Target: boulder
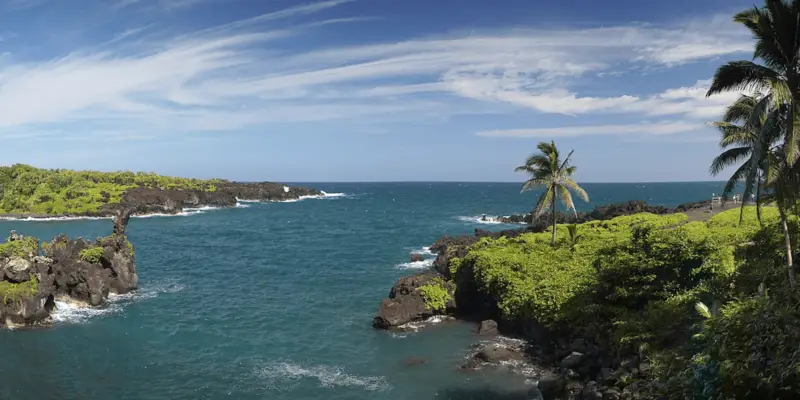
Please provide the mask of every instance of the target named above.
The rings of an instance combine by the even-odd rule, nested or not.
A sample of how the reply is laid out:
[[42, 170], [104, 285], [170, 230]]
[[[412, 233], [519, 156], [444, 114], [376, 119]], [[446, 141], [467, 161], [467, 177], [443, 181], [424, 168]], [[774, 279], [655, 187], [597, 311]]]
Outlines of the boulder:
[[482, 362], [491, 363], [498, 363], [503, 361], [518, 360], [522, 358], [521, 354], [506, 347], [497, 345], [491, 345], [484, 348], [475, 354], [474, 358]]
[[581, 363], [584, 357], [583, 353], [576, 352], [572, 352], [567, 356], [560, 362], [559, 366], [563, 368], [572, 369], [578, 367]]
[[541, 393], [543, 399], [546, 400], [560, 399], [566, 396], [567, 392], [567, 379], [561, 376], [555, 376], [554, 375], [542, 377], [537, 384], [538, 389]]
[[32, 269], [32, 262], [19, 256], [13, 256], [8, 259], [3, 267], [4, 275], [6, 280], [14, 282], [21, 282], [30, 280], [31, 275], [34, 271]]
[[424, 257], [420, 254], [416, 253], [412, 253], [411, 256], [411, 262], [415, 262], [424, 261]]
[[[421, 286], [428, 284], [431, 280], [439, 276], [435, 271], [427, 271], [422, 273], [401, 278], [397, 282], [392, 288], [389, 294], [389, 298], [382, 299], [377, 313], [373, 320], [373, 327], [381, 329], [391, 329], [410, 322], [426, 319], [434, 315], [440, 314], [440, 312], [428, 309], [421, 294], [417, 289]], [[456, 305], [451, 302], [447, 307], [451, 308]]]
[[482, 335], [498, 335], [498, 323], [493, 320], [485, 320], [480, 323], [477, 334]]
[[603, 394], [600, 392], [598, 384], [593, 381], [591, 381], [586, 384], [581, 392], [581, 400], [603, 400]]

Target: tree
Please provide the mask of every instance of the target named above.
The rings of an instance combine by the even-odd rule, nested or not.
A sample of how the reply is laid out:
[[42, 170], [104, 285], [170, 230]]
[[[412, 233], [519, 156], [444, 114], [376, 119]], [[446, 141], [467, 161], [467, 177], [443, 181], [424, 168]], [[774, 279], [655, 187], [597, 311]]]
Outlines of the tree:
[[551, 244], [555, 246], [556, 238], [556, 204], [559, 199], [567, 210], [572, 210], [577, 215], [571, 193], [574, 192], [578, 197], [587, 202], [589, 201], [588, 195], [571, 177], [578, 168], [569, 164], [573, 152], [572, 150], [562, 162], [559, 151], [554, 142], [540, 142], [537, 146], [539, 152], [530, 156], [523, 165], [516, 168], [514, 172], [526, 172], [531, 178], [524, 183], [521, 191], [525, 192], [536, 187], [543, 187], [544, 191], [539, 198], [534, 212], [536, 217], [540, 217], [547, 209], [551, 209], [552, 219], [552, 239]]
[[[800, 57], [796, 57], [800, 52], [800, 0], [792, 0], [790, 4], [783, 0], [765, 0], [763, 8], [755, 8], [738, 13], [734, 17], [734, 21], [742, 24], [750, 30], [756, 41], [753, 59], [761, 59], [763, 65], [747, 60], [730, 62], [718, 68], [713, 78], [712, 83], [706, 95], [710, 96], [721, 92], [741, 90], [767, 93], [764, 100], [770, 102], [776, 108], [787, 105], [787, 121], [794, 121], [797, 108], [800, 103]], [[782, 130], [783, 141], [787, 146], [784, 155], [790, 165], [794, 164], [798, 154], [798, 137], [793, 124], [787, 124]]]
[[[778, 138], [779, 130], [773, 129], [763, 132], [770, 113], [769, 100], [761, 96], [742, 95], [739, 99], [727, 108], [722, 120], [711, 123], [721, 132], [721, 138], [719, 144], [724, 151], [713, 160], [709, 169], [711, 174], [715, 176], [722, 172], [725, 168], [741, 164], [729, 179], [723, 191], [723, 196], [729, 195], [740, 181], [744, 181], [745, 186], [743, 195], [743, 199], [748, 199], [755, 190], [756, 209], [759, 222], [761, 222], [761, 188], [763, 183], [765, 164], [768, 158], [765, 153], [770, 150]], [[743, 201], [740, 212], [740, 224], [743, 218], [745, 204]], [[770, 142], [765, 146], [761, 146], [759, 142], [762, 138]]]
[[763, 171], [765, 178], [764, 187], [771, 191], [768, 197], [774, 200], [779, 211], [785, 241], [786, 263], [790, 285], [793, 289], [795, 284], [791, 242], [787, 222], [787, 210], [797, 208], [798, 186], [800, 172], [797, 167], [799, 136], [797, 126], [798, 108], [800, 102], [800, 16], [800, 0], [764, 0], [764, 7], [747, 10], [734, 15], [734, 20], [750, 30], [756, 42], [753, 60], [761, 60], [764, 65], [751, 61], [734, 61], [721, 66], [717, 70], [706, 96], [726, 91], [737, 90], [751, 91], [763, 96], [752, 111], [760, 118], [766, 115], [751, 153], [754, 155], [743, 173], [746, 189], [755, 182], [758, 171]]

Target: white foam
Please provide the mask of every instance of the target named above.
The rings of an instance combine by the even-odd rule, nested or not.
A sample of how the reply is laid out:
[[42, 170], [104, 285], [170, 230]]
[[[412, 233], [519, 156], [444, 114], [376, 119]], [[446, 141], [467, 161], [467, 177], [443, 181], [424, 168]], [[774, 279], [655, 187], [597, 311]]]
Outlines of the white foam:
[[306, 366], [291, 362], [273, 362], [257, 369], [256, 374], [268, 384], [273, 387], [279, 387], [283, 384], [293, 383], [303, 379], [316, 380], [318, 385], [325, 388], [342, 387], [355, 387], [370, 391], [379, 391], [390, 390], [391, 386], [384, 376], [362, 376], [349, 374], [341, 368], [336, 366], [318, 365]]
[[443, 315], [436, 315], [421, 321], [414, 321], [398, 326], [398, 329], [405, 331], [416, 332], [423, 328], [440, 323], [446, 321], [451, 321], [455, 319], [449, 316]]
[[499, 221], [497, 216], [491, 216], [487, 215], [485, 220], [483, 220], [483, 215], [477, 216], [461, 216], [457, 218], [460, 220], [466, 222], [482, 224], [491, 224], [489, 225], [503, 224], [503, 222]]
[[236, 201], [239, 203], [258, 203], [262, 202], [261, 200], [247, 199], [242, 199], [236, 198]]
[[234, 206], [237, 208], [246, 208], [250, 207], [250, 204], [247, 204], [240, 202], [237, 201], [236, 205]]
[[431, 257], [421, 261], [412, 261], [396, 265], [396, 268], [403, 269], [411, 270], [415, 270], [431, 268], [434, 264], [435, 258]]
[[285, 193], [288, 193], [290, 190], [291, 189], [287, 186], [283, 186], [283, 189]]
[[90, 220], [114, 219], [111, 217], [100, 217], [78, 216], [70, 216], [48, 217], [16, 217], [0, 216], [0, 220], [17, 221], [23, 221], [30, 222], [39, 221], [43, 222], [62, 221]]
[[122, 310], [123, 306], [127, 304], [157, 297], [160, 293], [175, 293], [181, 291], [186, 287], [182, 284], [176, 283], [159, 283], [152, 286], [136, 291], [131, 292], [124, 294], [109, 294], [108, 298], [106, 303], [100, 306], [94, 307], [64, 298], [55, 301], [56, 308], [51, 312], [51, 317], [54, 323], [63, 324], [78, 324], [87, 322], [91, 318], [114, 314]]
[[306, 195], [300, 196], [296, 199], [281, 200], [276, 202], [291, 203], [311, 199], [329, 199], [343, 197], [349, 197], [350, 195], [343, 193], [328, 193], [324, 191], [319, 191], [322, 193], [319, 195]]
[[411, 249], [411, 253], [414, 254], [419, 254], [425, 256], [431, 256], [435, 257], [437, 254], [431, 251], [431, 248], [427, 246], [424, 247]]

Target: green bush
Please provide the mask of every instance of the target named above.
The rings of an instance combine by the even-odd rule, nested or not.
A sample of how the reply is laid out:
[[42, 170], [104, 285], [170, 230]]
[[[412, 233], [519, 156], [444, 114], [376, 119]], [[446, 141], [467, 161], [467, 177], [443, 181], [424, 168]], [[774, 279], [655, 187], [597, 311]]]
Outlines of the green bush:
[[105, 250], [99, 246], [94, 246], [82, 250], [80, 253], [80, 259], [86, 262], [93, 264], [99, 264]]
[[447, 303], [451, 301], [453, 298], [452, 290], [448, 284], [439, 278], [434, 278], [428, 283], [417, 288], [425, 301], [425, 304], [428, 309], [432, 311], [444, 312], [446, 309]]
[[0, 295], [2, 298], [4, 304], [12, 303], [16, 303], [23, 297], [35, 295], [38, 291], [38, 281], [34, 276], [31, 280], [19, 283], [13, 283], [6, 281], [0, 281]]
[[35, 256], [38, 255], [38, 240], [33, 237], [24, 237], [20, 240], [10, 241], [0, 244], [0, 257], [7, 257], [16, 256], [24, 258], [29, 258], [31, 253]]

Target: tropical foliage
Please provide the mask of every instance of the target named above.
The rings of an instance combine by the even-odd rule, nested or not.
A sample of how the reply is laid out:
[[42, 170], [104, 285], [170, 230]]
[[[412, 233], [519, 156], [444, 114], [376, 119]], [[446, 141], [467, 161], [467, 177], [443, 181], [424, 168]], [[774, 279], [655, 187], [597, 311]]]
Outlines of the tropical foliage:
[[537, 147], [540, 152], [530, 156], [523, 165], [516, 168], [514, 172], [524, 172], [531, 176], [523, 185], [522, 192], [539, 187], [545, 188], [537, 202], [534, 214], [538, 218], [549, 209], [552, 217], [552, 233], [551, 244], [555, 246], [556, 238], [556, 204], [560, 200], [565, 208], [576, 213], [571, 191], [584, 201], [589, 201], [588, 194], [571, 178], [578, 168], [569, 164], [572, 155], [572, 151], [562, 161], [559, 150], [553, 141], [549, 142], [540, 142]]
[[99, 211], [103, 205], [119, 203], [123, 194], [128, 190], [135, 187], [190, 189], [213, 191], [221, 180], [201, 180], [162, 176], [151, 173], [76, 171], [60, 169], [39, 169], [26, 165], [16, 164], [9, 167], [0, 167], [0, 213], [68, 214], [89, 214]]

